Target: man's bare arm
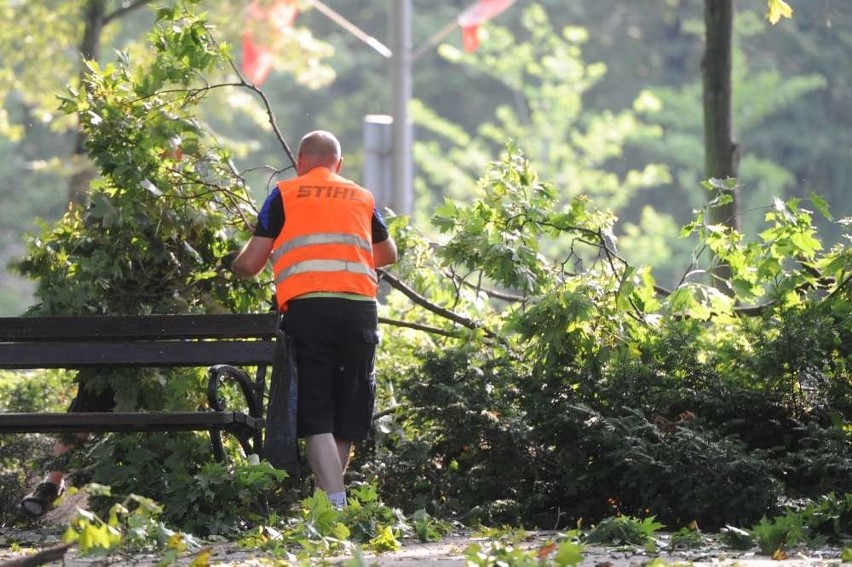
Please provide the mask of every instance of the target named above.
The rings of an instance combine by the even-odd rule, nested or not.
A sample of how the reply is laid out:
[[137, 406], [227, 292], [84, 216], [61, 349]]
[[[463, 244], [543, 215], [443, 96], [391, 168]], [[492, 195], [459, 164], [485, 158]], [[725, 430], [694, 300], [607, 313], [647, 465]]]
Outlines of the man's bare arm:
[[240, 252], [231, 265], [231, 270], [237, 275], [244, 278], [250, 278], [255, 276], [263, 270], [269, 258], [275, 239], [266, 237], [252, 236], [248, 242]]
[[398, 258], [398, 253], [396, 245], [392, 237], [388, 237], [387, 239], [381, 242], [372, 244], [374, 262], [375, 266], [379, 268], [395, 263]]

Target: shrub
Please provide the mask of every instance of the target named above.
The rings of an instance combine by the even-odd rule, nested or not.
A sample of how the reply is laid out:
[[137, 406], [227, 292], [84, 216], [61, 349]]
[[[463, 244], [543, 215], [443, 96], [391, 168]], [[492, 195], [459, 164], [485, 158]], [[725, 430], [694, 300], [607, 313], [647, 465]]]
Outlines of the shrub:
[[179, 526], [186, 531], [199, 535], [219, 534], [224, 535], [232, 534], [257, 522], [265, 512], [264, 499], [266, 495], [274, 496], [282, 489], [285, 473], [272, 468], [268, 463], [252, 464], [242, 461], [231, 463], [218, 463], [210, 460], [209, 441], [200, 434], [183, 432], [175, 434], [134, 434], [108, 435], [90, 449], [86, 458], [98, 463], [91, 471], [90, 481], [110, 487], [110, 495], [92, 499], [91, 506], [96, 513], [105, 515], [114, 503], [133, 494], [144, 493], [146, 498], [167, 502], [161, 517], [169, 526]]

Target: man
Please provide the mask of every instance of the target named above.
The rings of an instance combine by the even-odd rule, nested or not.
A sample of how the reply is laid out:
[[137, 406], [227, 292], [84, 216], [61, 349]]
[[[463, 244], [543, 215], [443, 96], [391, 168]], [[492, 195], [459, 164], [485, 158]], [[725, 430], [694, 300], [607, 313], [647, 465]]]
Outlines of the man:
[[297, 433], [305, 439], [307, 459], [318, 486], [338, 509], [345, 506], [344, 474], [350, 459], [353, 443], [366, 439], [370, 427], [375, 400], [374, 359], [378, 339], [376, 298], [378, 285], [376, 269], [396, 262], [397, 249], [369, 191], [339, 175], [343, 162], [339, 140], [328, 131], [314, 131], [303, 136], [297, 152], [296, 179], [280, 182], [265, 201], [253, 235], [229, 266], [239, 277], [255, 277], [269, 261], [272, 265], [278, 306], [283, 315], [283, 328], [294, 344], [298, 379]]
[[[39, 485], [21, 501], [21, 509], [29, 517], [36, 518], [46, 514], [53, 502], [65, 493], [65, 486], [66, 468], [71, 457], [71, 451], [76, 447], [82, 444], [89, 438], [86, 433], [64, 435], [55, 442], [50, 470]], [[81, 371], [77, 378], [78, 383], [77, 392], [67, 411], [72, 412], [111, 412], [116, 404], [114, 392], [108, 385], [99, 389], [87, 379], [92, 375], [83, 375]]]

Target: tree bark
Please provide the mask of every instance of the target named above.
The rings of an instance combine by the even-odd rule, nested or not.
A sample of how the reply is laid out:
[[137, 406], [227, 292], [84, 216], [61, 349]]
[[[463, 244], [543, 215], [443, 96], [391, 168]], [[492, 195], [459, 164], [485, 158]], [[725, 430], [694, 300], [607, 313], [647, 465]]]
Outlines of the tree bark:
[[[738, 174], [739, 149], [733, 138], [732, 107], [732, 65], [734, 0], [705, 0], [705, 50], [702, 63], [704, 120], [705, 164], [705, 177], [719, 179], [736, 178]], [[734, 190], [718, 189], [716, 197], [726, 193], [732, 197], [732, 202], [710, 208], [710, 223], [723, 225], [739, 230], [738, 201]], [[730, 277], [730, 267], [714, 263], [713, 274], [717, 276], [714, 280], [718, 285]]]
[[[85, 146], [86, 138], [85, 133], [79, 127], [76, 137], [71, 159], [75, 170], [70, 179], [68, 199], [69, 207], [85, 204], [91, 180], [97, 175], [93, 164], [87, 159]], [[98, 61], [100, 56], [100, 47], [102, 31], [106, 21], [106, 0], [89, 0], [86, 5], [84, 16], [84, 32], [79, 51], [83, 61], [91, 60]], [[81, 84], [85, 85], [87, 69], [83, 64], [80, 74]]]

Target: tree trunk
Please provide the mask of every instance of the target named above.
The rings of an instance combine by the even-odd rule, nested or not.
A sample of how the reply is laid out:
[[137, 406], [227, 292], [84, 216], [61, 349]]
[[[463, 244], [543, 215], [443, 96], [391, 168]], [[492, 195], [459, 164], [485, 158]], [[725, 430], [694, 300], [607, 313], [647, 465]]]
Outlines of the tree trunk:
[[[739, 148], [733, 140], [732, 109], [732, 64], [734, 0], [705, 0], [705, 12], [706, 44], [702, 63], [703, 81], [704, 128], [705, 150], [705, 177], [719, 179], [736, 178], [738, 174]], [[718, 189], [716, 196], [730, 194], [732, 202], [710, 208], [710, 222], [738, 229], [737, 196], [733, 190]], [[712, 271], [717, 287], [726, 287], [720, 277], [726, 280], [731, 276], [728, 265], [716, 265]]]
[[[85, 144], [86, 138], [82, 128], [79, 128], [75, 139], [75, 143], [71, 159], [75, 172], [71, 175], [68, 198], [69, 207], [84, 204], [88, 194], [89, 184], [96, 174], [95, 166], [87, 159]], [[80, 46], [80, 54], [83, 60], [98, 60], [100, 55], [100, 47], [102, 31], [106, 21], [106, 0], [89, 0], [86, 5], [84, 17], [84, 34]], [[87, 68], [82, 65], [80, 74], [81, 84], [85, 84]]]

